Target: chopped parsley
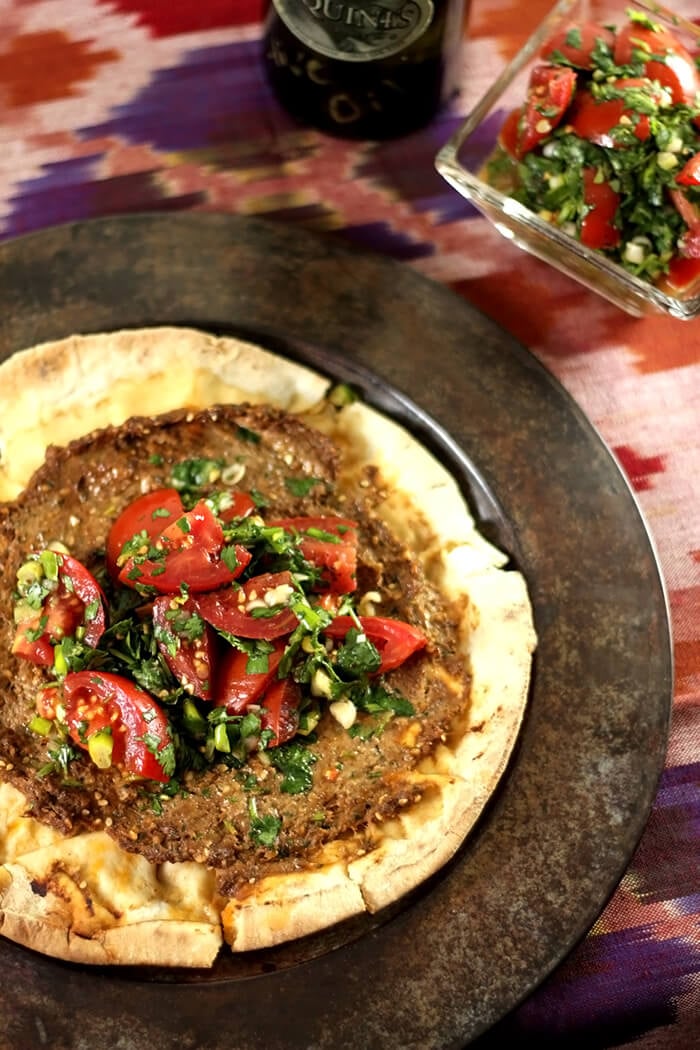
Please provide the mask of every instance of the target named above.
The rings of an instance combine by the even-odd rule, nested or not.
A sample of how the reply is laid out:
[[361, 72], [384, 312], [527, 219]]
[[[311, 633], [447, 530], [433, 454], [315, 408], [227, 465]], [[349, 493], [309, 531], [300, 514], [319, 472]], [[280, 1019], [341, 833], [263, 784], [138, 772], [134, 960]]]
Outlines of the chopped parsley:
[[377, 671], [381, 663], [381, 658], [377, 649], [359, 629], [354, 627], [349, 630], [345, 640], [336, 652], [336, 667], [338, 671], [349, 678], [359, 678]]
[[285, 477], [284, 482], [287, 489], [294, 497], [302, 498], [310, 494], [313, 488], [322, 483], [322, 479], [315, 477]]
[[294, 741], [269, 750], [272, 765], [284, 775], [280, 785], [280, 790], [289, 794], [298, 794], [308, 792], [313, 784], [313, 767], [318, 760], [317, 754], [304, 744]]
[[231, 572], [235, 572], [239, 565], [239, 560], [235, 545], [226, 545], [221, 552], [221, 558], [225, 565]]
[[254, 487], [251, 488], [249, 493], [253, 499], [256, 505], [260, 509], [265, 509], [269, 504], [268, 499], [264, 493]]
[[248, 803], [248, 810], [250, 825], [250, 837], [257, 846], [270, 849], [276, 847], [282, 824], [282, 820], [278, 815], [271, 813], [264, 815], [258, 813], [256, 798], [251, 796]]
[[191, 458], [173, 465], [171, 472], [171, 481], [174, 488], [181, 492], [196, 492], [206, 488], [218, 481], [225, 466], [224, 460], [207, 458]]
[[71, 764], [79, 755], [79, 751], [66, 741], [62, 741], [50, 747], [47, 752], [49, 761], [37, 770], [37, 776], [42, 778], [52, 774], [58, 774], [65, 780], [69, 778], [69, 768]]
[[174, 634], [188, 642], [193, 642], [203, 636], [205, 628], [204, 622], [200, 615], [195, 611], [177, 606], [166, 611], [166, 618]]
[[253, 430], [241, 425], [237, 425], [237, 436], [242, 440], [252, 444], [260, 444], [261, 440], [260, 434]]

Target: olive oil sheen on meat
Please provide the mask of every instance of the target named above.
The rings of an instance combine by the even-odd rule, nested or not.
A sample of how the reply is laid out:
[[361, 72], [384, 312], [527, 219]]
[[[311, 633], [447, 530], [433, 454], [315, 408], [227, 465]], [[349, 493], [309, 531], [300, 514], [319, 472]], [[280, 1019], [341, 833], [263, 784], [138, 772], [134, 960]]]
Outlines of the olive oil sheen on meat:
[[303, 124], [314, 126], [326, 132], [350, 138], [385, 139], [406, 134], [426, 124], [455, 90], [456, 70], [465, 11], [464, 0], [271, 0], [266, 26], [264, 56], [272, 87], [284, 107]]

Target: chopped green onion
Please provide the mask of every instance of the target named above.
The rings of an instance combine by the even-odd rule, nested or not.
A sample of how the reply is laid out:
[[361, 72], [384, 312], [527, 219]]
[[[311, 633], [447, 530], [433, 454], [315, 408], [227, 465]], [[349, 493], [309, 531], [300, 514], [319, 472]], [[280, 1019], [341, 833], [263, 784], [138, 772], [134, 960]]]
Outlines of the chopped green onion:
[[113, 743], [112, 733], [110, 729], [106, 728], [91, 735], [88, 739], [88, 751], [91, 758], [95, 765], [101, 769], [109, 769], [112, 763]]
[[49, 580], [58, 581], [59, 563], [58, 554], [52, 550], [46, 549], [41, 552], [39, 558], [44, 574]]
[[338, 408], [344, 407], [353, 403], [357, 400], [357, 394], [349, 384], [344, 383], [340, 383], [332, 387], [327, 396], [329, 403]]
[[225, 753], [229, 753], [231, 749], [231, 746], [227, 730], [225, 723], [221, 722], [215, 726], [214, 733], [214, 743], [216, 750]]
[[52, 728], [52, 722], [42, 716], [36, 715], [31, 720], [28, 725], [30, 731], [44, 737], [48, 736]]

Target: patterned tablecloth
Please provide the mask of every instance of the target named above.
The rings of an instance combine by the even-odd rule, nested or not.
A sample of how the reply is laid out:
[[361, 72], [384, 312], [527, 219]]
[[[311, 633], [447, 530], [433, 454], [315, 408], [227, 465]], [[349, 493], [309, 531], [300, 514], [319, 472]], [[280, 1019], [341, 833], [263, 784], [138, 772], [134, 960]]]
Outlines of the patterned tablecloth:
[[433, 172], [434, 155], [496, 71], [550, 5], [548, 0], [473, 0], [463, 56], [462, 91], [456, 105], [424, 131], [388, 144], [345, 143], [296, 126], [273, 101], [260, 69], [260, 0], [0, 0], [0, 236], [5, 238], [80, 218], [147, 210], [199, 209], [269, 217], [321, 231], [396, 258], [455, 290], [527, 345], [572, 394], [617, 455], [637, 493], [655, 539], [670, 596], [675, 645], [676, 681], [672, 731], [666, 766], [647, 830], [615, 894], [583, 943], [497, 1030], [509, 1045], [663, 1048], [700, 1046], [700, 322], [632, 318], [507, 243]]

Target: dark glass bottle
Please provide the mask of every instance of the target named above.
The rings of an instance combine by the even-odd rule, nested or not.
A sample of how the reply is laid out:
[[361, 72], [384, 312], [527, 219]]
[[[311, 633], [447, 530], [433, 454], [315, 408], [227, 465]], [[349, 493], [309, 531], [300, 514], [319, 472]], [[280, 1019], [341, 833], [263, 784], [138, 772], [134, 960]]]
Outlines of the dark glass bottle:
[[427, 123], [456, 88], [456, 65], [462, 34], [466, 0], [271, 0], [266, 22], [264, 55], [270, 81], [281, 103], [301, 122], [345, 138], [389, 139], [416, 130]]

